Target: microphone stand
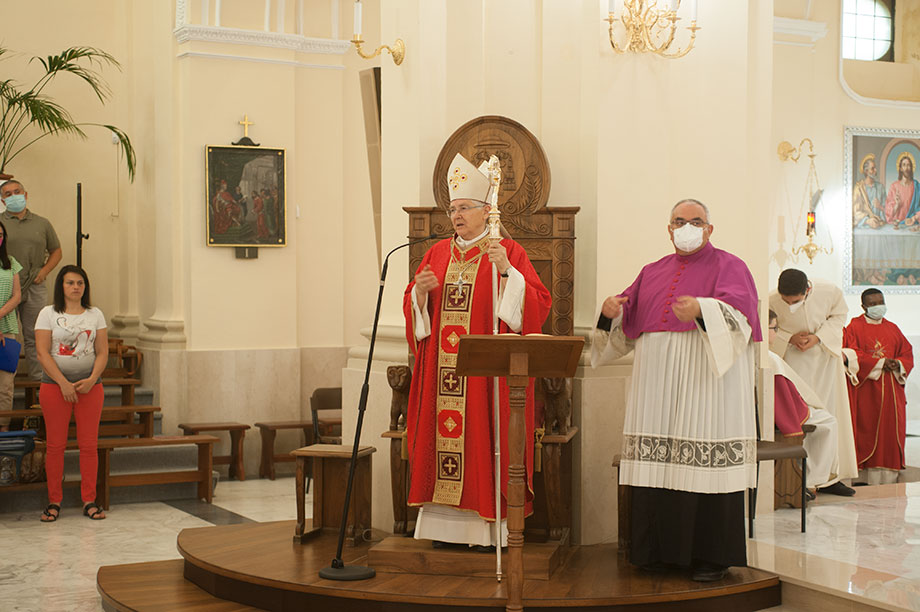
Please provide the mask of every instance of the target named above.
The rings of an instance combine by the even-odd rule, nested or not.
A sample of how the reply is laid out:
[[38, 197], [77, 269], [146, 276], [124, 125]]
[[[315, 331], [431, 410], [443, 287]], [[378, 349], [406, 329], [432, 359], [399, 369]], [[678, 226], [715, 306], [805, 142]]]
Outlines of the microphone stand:
[[369, 381], [382, 299], [388, 267], [389, 256], [399, 249], [438, 237], [435, 232], [425, 237], [413, 240], [392, 249], [386, 256], [382, 267], [375, 313], [365, 375], [358, 407], [358, 414], [348, 478], [340, 527], [336, 555], [329, 566], [319, 571], [319, 576], [324, 579], [344, 581], [362, 580], [372, 578], [376, 575], [376, 571], [372, 568], [364, 566], [346, 566], [342, 558], [345, 533], [357, 460], [360, 439], [367, 402], [369, 387]]

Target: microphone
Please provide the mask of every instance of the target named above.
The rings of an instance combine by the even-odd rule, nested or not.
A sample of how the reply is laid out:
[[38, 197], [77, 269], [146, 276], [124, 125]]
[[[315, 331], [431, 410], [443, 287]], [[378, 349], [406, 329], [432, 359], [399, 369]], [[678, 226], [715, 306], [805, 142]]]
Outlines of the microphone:
[[424, 237], [414, 239], [407, 242], [392, 249], [386, 256], [382, 267], [380, 280], [381, 286], [385, 281], [387, 272], [389, 255], [390, 256], [396, 251], [405, 247], [432, 239], [437, 238], [437, 233], [433, 232]]
[[392, 249], [386, 256], [382, 267], [378, 294], [364, 380], [361, 390], [358, 407], [358, 413], [350, 465], [345, 494], [342, 519], [340, 525], [336, 555], [329, 566], [319, 571], [320, 577], [331, 580], [359, 580], [373, 578], [377, 572], [371, 567], [353, 565], [347, 567], [342, 559], [344, 540], [359, 446], [368, 397], [370, 376], [382, 298], [388, 265], [389, 256], [399, 249], [415, 244], [436, 238], [437, 233], [432, 233], [427, 236], [411, 240]]

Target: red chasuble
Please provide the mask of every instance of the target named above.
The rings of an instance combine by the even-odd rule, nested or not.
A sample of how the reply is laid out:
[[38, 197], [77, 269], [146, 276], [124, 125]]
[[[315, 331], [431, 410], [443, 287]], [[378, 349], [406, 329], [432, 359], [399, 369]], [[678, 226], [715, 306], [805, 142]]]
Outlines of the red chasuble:
[[913, 368], [912, 348], [897, 326], [885, 319], [878, 325], [867, 323], [863, 315], [852, 319], [844, 331], [843, 346], [854, 350], [857, 354], [859, 363], [858, 384], [848, 384], [851, 413], [859, 468], [878, 467], [899, 470], [904, 468], [904, 447], [906, 431], [906, 399], [904, 385], [899, 383], [895, 373], [883, 371], [878, 380], [871, 380], [867, 377], [882, 357], [900, 361], [908, 375]]
[[[495, 520], [492, 379], [483, 377], [459, 377], [455, 372], [459, 337], [465, 334], [491, 334], [493, 330], [492, 267], [487, 252], [489, 242], [487, 236], [463, 252], [450, 238], [436, 243], [424, 256], [418, 271], [429, 265], [439, 281], [439, 286], [428, 294], [427, 308], [431, 324], [431, 336], [416, 342], [414, 313], [411, 297], [415, 282], [410, 282], [404, 296], [407, 340], [416, 358], [409, 397], [407, 423], [410, 481], [408, 504], [417, 506], [432, 502], [478, 513], [484, 519]], [[504, 239], [501, 243], [506, 249], [509, 262], [526, 280], [521, 334], [539, 333], [550, 309], [551, 297], [534, 270], [523, 248], [512, 240]], [[525, 418], [526, 464], [528, 486], [525, 513], [532, 513], [532, 497], [534, 414], [533, 379], [528, 388]], [[501, 428], [502, 519], [506, 517], [509, 406], [507, 384], [500, 380]], [[499, 321], [501, 334], [511, 331], [504, 322]]]

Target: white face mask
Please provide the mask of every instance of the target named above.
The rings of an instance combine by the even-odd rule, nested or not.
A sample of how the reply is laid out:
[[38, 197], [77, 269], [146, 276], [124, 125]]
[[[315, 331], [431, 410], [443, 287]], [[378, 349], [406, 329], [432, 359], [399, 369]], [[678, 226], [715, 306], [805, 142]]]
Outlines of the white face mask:
[[881, 320], [885, 315], [887, 311], [886, 305], [882, 304], [869, 307], [865, 310], [868, 317], [874, 320]]
[[789, 306], [790, 313], [795, 313], [798, 309], [802, 307], [805, 301], [804, 299], [800, 301], [790, 305]]
[[676, 248], [684, 252], [692, 252], [699, 248], [703, 243], [703, 235], [704, 229], [701, 227], [696, 227], [688, 223], [683, 226], [673, 230], [673, 242]]

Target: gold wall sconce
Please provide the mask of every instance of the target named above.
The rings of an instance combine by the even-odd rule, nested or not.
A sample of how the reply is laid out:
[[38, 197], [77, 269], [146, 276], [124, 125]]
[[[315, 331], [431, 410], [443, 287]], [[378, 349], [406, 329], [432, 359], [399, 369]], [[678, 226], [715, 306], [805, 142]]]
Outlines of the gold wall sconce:
[[363, 51], [362, 46], [365, 41], [361, 38], [362, 24], [362, 9], [361, 0], [355, 0], [354, 7], [354, 34], [351, 41], [354, 45], [359, 56], [365, 59], [372, 59], [378, 56], [384, 50], [390, 53], [396, 66], [401, 65], [405, 57], [406, 50], [404, 41], [398, 38], [392, 46], [382, 45], [375, 50], [372, 54], [367, 54]]
[[803, 253], [807, 256], [810, 264], [818, 253], [824, 253], [829, 255], [833, 253], [833, 245], [828, 249], [817, 244], [814, 240], [816, 232], [816, 208], [823, 194], [823, 189], [820, 188], [815, 164], [815, 154], [812, 140], [806, 137], [800, 143], [798, 147], [794, 147], [789, 141], [782, 141], [777, 148], [778, 157], [782, 161], [798, 162], [807, 142], [809, 149], [809, 170], [803, 195], [802, 208], [806, 209], [806, 235], [808, 242], [797, 247], [793, 245], [792, 254], [797, 256]]
[[[608, 18], [603, 20], [609, 23], [608, 31], [610, 44], [614, 51], [620, 54], [631, 52], [639, 53], [648, 52], [670, 59], [675, 59], [687, 55], [694, 46], [697, 30], [702, 29], [697, 26], [698, 0], [691, 0], [691, 23], [687, 28], [690, 32], [689, 42], [685, 48], [672, 48], [677, 32], [679, 17], [676, 15], [682, 0], [608, 0]], [[615, 30], [615, 23], [621, 23], [625, 32], [625, 39], [619, 43]]]

